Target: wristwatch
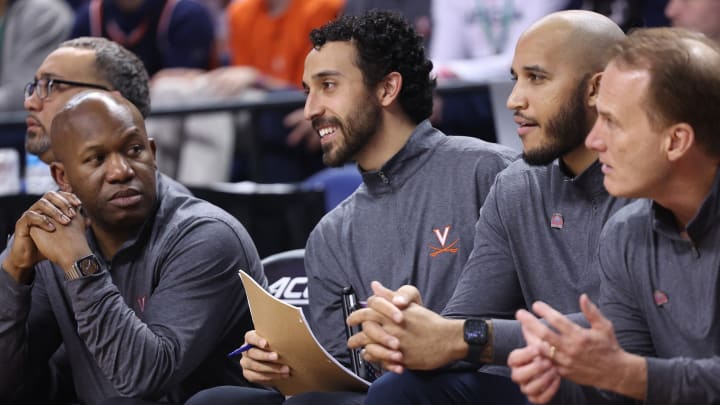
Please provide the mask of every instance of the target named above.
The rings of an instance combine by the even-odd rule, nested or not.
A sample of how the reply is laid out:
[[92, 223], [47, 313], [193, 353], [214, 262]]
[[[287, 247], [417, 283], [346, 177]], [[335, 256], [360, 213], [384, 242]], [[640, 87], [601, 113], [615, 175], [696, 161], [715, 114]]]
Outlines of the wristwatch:
[[468, 353], [465, 360], [476, 363], [480, 361], [481, 356], [489, 339], [489, 329], [487, 321], [483, 319], [468, 319], [464, 321], [463, 330], [463, 336], [464, 340], [468, 345]]
[[90, 254], [78, 260], [73, 264], [69, 270], [65, 272], [65, 280], [74, 280], [84, 276], [91, 275], [97, 273], [101, 269], [100, 262], [94, 254]]

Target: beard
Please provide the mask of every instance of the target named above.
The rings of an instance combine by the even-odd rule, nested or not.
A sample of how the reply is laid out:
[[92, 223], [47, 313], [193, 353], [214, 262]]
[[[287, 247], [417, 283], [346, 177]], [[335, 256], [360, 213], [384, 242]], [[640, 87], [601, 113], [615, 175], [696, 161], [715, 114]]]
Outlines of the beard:
[[321, 119], [317, 119], [318, 122], [313, 122], [314, 128], [323, 123], [330, 123], [337, 126], [342, 133], [343, 138], [327, 144], [322, 144], [323, 154], [323, 160], [324, 164], [330, 167], [339, 167], [350, 161], [369, 141], [377, 132], [382, 122], [382, 108], [377, 101], [371, 94], [367, 94], [363, 101], [357, 104], [356, 108], [350, 112], [344, 122], [337, 118]]
[[585, 77], [555, 115], [549, 119], [546, 128], [547, 142], [533, 150], [524, 151], [522, 155], [523, 160], [530, 165], [547, 165], [583, 144], [593, 125], [587, 116], [585, 94], [589, 77]]
[[49, 135], [45, 132], [41, 133], [35, 132], [26, 132], [25, 144], [25, 148], [26, 152], [36, 156], [40, 156], [46, 152], [51, 149], [51, 144]]

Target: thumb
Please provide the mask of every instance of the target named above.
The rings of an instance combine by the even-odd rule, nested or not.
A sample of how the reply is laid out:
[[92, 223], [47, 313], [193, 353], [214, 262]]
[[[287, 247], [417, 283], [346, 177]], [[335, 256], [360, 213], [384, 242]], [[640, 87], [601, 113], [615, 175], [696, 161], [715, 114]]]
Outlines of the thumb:
[[521, 309], [516, 312], [516, 320], [520, 321], [522, 334], [524, 339], [527, 346], [533, 346], [539, 344], [540, 340], [535, 334], [530, 331], [527, 325], [535, 319], [537, 319], [531, 313], [523, 309]]

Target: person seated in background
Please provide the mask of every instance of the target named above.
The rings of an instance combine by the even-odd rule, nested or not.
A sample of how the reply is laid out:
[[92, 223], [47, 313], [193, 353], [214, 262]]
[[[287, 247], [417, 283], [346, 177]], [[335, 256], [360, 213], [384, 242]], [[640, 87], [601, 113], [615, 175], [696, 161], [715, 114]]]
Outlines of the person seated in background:
[[[52, 0], [0, 0], [0, 112], [13, 112], [21, 110], [23, 105], [23, 87], [27, 80], [28, 71], [32, 71], [37, 68], [45, 57], [62, 41], [67, 39], [72, 23], [73, 14], [69, 6], [62, 1]], [[32, 166], [34, 157], [27, 157], [25, 166], [21, 164], [25, 134], [21, 125], [13, 125], [5, 119], [0, 138], [0, 195], [20, 193], [28, 189], [24, 186], [25, 174], [20, 172], [22, 167]], [[46, 167], [41, 167], [40, 172], [47, 173]], [[48, 188], [41, 184], [44, 191]], [[48, 183], [52, 182], [45, 176]]]
[[123, 46], [138, 56], [142, 61], [151, 77], [163, 69], [178, 68], [208, 69], [217, 66], [216, 55], [214, 51], [214, 31], [212, 18], [206, 6], [199, 2], [188, 0], [90, 0], [78, 8], [70, 38], [86, 36], [105, 37]]
[[[585, 295], [580, 296], [580, 307], [590, 324], [588, 329], [575, 324], [547, 304], [538, 301], [531, 308], [548, 323], [542, 323], [524, 309], [517, 313], [528, 345], [511, 353], [508, 362], [513, 369], [512, 376], [533, 403], [591, 403], [581, 394], [592, 395], [594, 403], [601, 403], [591, 386], [605, 391], [606, 403], [691, 404], [720, 404], [720, 283], [720, 141], [716, 108], [720, 100], [720, 49], [714, 41], [702, 35], [679, 29], [660, 28], [634, 31], [616, 49], [604, 73], [597, 102], [598, 119], [585, 144], [598, 152], [603, 165], [604, 185], [612, 195], [641, 199], [618, 211], [603, 228], [598, 253], [601, 280], [599, 308]], [[584, 386], [561, 383], [561, 378]], [[623, 395], [619, 399], [607, 392]]]
[[673, 27], [684, 28], [702, 33], [716, 42], [720, 42], [720, 2], [713, 0], [695, 0], [691, 1], [683, 0], [669, 0], [665, 9], [665, 14]]
[[115, 397], [131, 398], [120, 403], [132, 403], [136, 400], [159, 400], [181, 403], [197, 390], [224, 383], [247, 384], [237, 363], [225, 356], [253, 325], [237, 269], [244, 269], [264, 287], [267, 283], [254, 244], [241, 224], [226, 212], [206, 202], [171, 189], [155, 170], [154, 142], [146, 136], [141, 113], [119, 94], [93, 90], [74, 95], [53, 121], [51, 133], [55, 160], [51, 165], [53, 177], [62, 191], [50, 191], [28, 209], [16, 224], [14, 237], [1, 255], [0, 287], [7, 293], [1, 294], [0, 334], [0, 398], [40, 404], [54, 398], [44, 398], [48, 360], [60, 345], [65, 346], [78, 402], [101, 403]]
[[[230, 65], [203, 72], [191, 72], [179, 78], [188, 82], [185, 86], [190, 89], [186, 92], [177, 89], [177, 82], [171, 77], [172, 72], [164, 73], [156, 85], [158, 96], [166, 100], [181, 93], [181, 97], [186, 98], [200, 94], [203, 98], [216, 99], [247, 96], [251, 98], [259, 92], [297, 90], [301, 88], [303, 61], [309, 47], [305, 40], [311, 29], [325, 23], [338, 16], [344, 4], [343, 0], [247, 0], [230, 3], [227, 8], [227, 37]], [[255, 129], [262, 144], [263, 154], [261, 161], [262, 181], [300, 181], [317, 170], [319, 144], [314, 137], [304, 136], [312, 130], [304, 121], [301, 109], [284, 109], [280, 111], [268, 111], [261, 114]], [[307, 151], [296, 146], [307, 140]]]
[[[100, 37], [82, 37], [63, 42], [45, 58], [37, 69], [34, 80], [26, 85], [24, 106], [28, 114], [25, 146], [27, 153], [38, 156], [47, 166], [55, 160], [49, 133], [53, 118], [71, 97], [80, 92], [92, 88], [118, 92], [135, 106], [146, 119], [150, 112], [149, 82], [147, 72], [139, 58], [119, 44]], [[161, 174], [165, 182], [175, 189], [188, 192], [184, 186]], [[56, 187], [53, 181], [42, 191], [47, 191]]]
[[[597, 293], [599, 281], [595, 258], [600, 229], [612, 214], [629, 201], [609, 196], [602, 184], [602, 168], [596, 152], [585, 147], [584, 141], [596, 117], [595, 102], [601, 73], [607, 61], [604, 53], [624, 37], [622, 30], [608, 18], [593, 12], [574, 10], [550, 14], [535, 23], [523, 33], [516, 46], [511, 71], [515, 84], [506, 104], [513, 111], [523, 145], [523, 160], [515, 162], [498, 175], [481, 211], [475, 230], [474, 247], [450, 300], [439, 315], [436, 310], [422, 306], [423, 289], [407, 286], [395, 292], [373, 285], [376, 296], [368, 301], [368, 308], [354, 312], [348, 320], [352, 324], [362, 323], [363, 331], [348, 342], [351, 347], [365, 347], [365, 360], [382, 362], [392, 373], [386, 373], [371, 386], [366, 404], [440, 403], [469, 404], [484, 398], [486, 402], [499, 404], [526, 403], [517, 386], [508, 378], [509, 370], [504, 365], [510, 351], [523, 345], [520, 324], [510, 319], [518, 308], [529, 307], [534, 300], [545, 299], [575, 319], [582, 319], [576, 298], [581, 292]], [[460, 359], [476, 364], [469, 369], [460, 367], [441, 368]], [[593, 52], [587, 52], [587, 43], [593, 43]], [[481, 362], [487, 364], [478, 371]]]
[[22, 109], [22, 89], [27, 77], [27, 71], [36, 69], [47, 55], [62, 41], [67, 40], [72, 24], [72, 10], [63, 1], [49, 0], [0, 0], [0, 18], [3, 23], [2, 29], [0, 75], [0, 111], [16, 111]]
[[[395, 287], [412, 282], [420, 286], [431, 308], [440, 310], [450, 297], [472, 246], [475, 220], [496, 175], [517, 156], [511, 149], [472, 138], [448, 136], [432, 127], [428, 121], [432, 108], [432, 92], [436, 81], [429, 76], [432, 64], [425, 56], [422, 39], [398, 13], [374, 10], [361, 16], [344, 16], [311, 32], [313, 48], [306, 57], [303, 81], [307, 97], [304, 111], [322, 145], [324, 164], [337, 167], [353, 159], [362, 173], [363, 184], [352, 195], [324, 217], [312, 232], [306, 246], [305, 266], [308, 278], [310, 324], [319, 341], [328, 352], [346, 365], [350, 365], [341, 306], [343, 287], [352, 286], [361, 302], [370, 295], [369, 282], [375, 278]], [[293, 373], [272, 349], [272, 343], [253, 331], [246, 334], [246, 341], [256, 347], [244, 353], [241, 362], [247, 380], [268, 385]], [[286, 403], [362, 403], [364, 393], [337, 392], [333, 393], [308, 393], [294, 396]], [[207, 392], [193, 403], [220, 403], [221, 396], [241, 395], [244, 390], [230, 387]]]
[[[235, 76], [248, 68], [254, 69], [257, 75], [254, 86], [271, 91], [296, 90], [301, 88], [304, 58], [310, 48], [306, 38], [311, 30], [324, 24], [340, 15], [345, 0], [247, 0], [232, 3], [228, 7], [228, 38], [231, 66], [208, 73], [211, 81], [216, 82], [214, 87], [232, 91], [235, 87]], [[304, 119], [302, 109], [291, 108], [265, 112], [258, 119], [259, 125], [255, 127], [262, 143], [263, 155], [261, 162], [262, 181], [273, 182], [281, 181], [285, 182], [302, 180], [321, 168], [318, 152], [320, 145], [310, 126]], [[242, 90], [245, 83], [241, 74], [239, 82]]]
[[398, 12], [411, 23], [416, 31], [423, 39], [423, 43], [427, 53], [432, 36], [431, 0], [346, 0], [342, 12], [343, 15], [361, 15], [373, 9], [380, 9], [394, 11]]
[[[431, 0], [431, 13], [433, 24], [433, 36], [429, 52], [439, 84], [446, 84], [459, 81], [488, 83], [507, 79], [513, 52], [513, 47], [522, 32], [532, 23], [550, 13], [563, 9], [569, 0], [554, 0], [523, 2], [508, 0]], [[436, 97], [432, 119], [433, 123], [448, 133], [479, 137], [489, 141], [497, 141], [489, 90], [481, 89], [473, 92], [457, 93]]]
[[[219, 65], [213, 17], [208, 6], [202, 2], [191, 0], [90, 0], [78, 8], [71, 37], [90, 36], [107, 38], [123, 46], [138, 56], [142, 61], [151, 78], [151, 96], [155, 106], [171, 105], [179, 100], [187, 101], [186, 94], [192, 94], [195, 100], [204, 101], [203, 93], [193, 86], [191, 78]], [[158, 143], [158, 162], [160, 170], [185, 183], [206, 183], [214, 179], [225, 180], [233, 150], [234, 141], [231, 118], [226, 114], [207, 114], [198, 116], [191, 116], [187, 123], [177, 117], [163, 118], [153, 118], [146, 121], [148, 132]], [[183, 150], [196, 155], [194, 159], [197, 163], [194, 172], [190, 166], [181, 173], [178, 166]], [[181, 133], [187, 136], [180, 138]]]

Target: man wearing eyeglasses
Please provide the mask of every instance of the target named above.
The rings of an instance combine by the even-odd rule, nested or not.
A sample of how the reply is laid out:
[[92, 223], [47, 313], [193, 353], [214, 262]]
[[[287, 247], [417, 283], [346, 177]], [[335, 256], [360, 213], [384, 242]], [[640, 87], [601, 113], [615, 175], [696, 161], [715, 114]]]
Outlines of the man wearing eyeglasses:
[[27, 127], [26, 148], [27, 152], [39, 156], [42, 161], [48, 164], [54, 161], [49, 135], [50, 125], [55, 115], [66, 102], [75, 94], [92, 88], [118, 92], [136, 106], [145, 118], [149, 114], [150, 106], [148, 83], [148, 75], [141, 61], [133, 54], [119, 45], [105, 39], [85, 37], [64, 42], [54, 51], [48, 55], [37, 70], [33, 81], [26, 85], [24, 107], [29, 113], [26, 120]]
[[[118, 92], [138, 109], [146, 119], [150, 112], [149, 77], [141, 59], [117, 43], [98, 37], [81, 37], [61, 43], [59, 47], [47, 56], [38, 69], [33, 80], [25, 86], [25, 98], [24, 107], [29, 113], [26, 119], [27, 130], [26, 137], [26, 152], [35, 155], [46, 164], [52, 163], [55, 159], [52, 151], [49, 134], [52, 120], [61, 107], [74, 95], [84, 90], [95, 89]], [[161, 173], [164, 181], [177, 191], [189, 193], [186, 187]]]

